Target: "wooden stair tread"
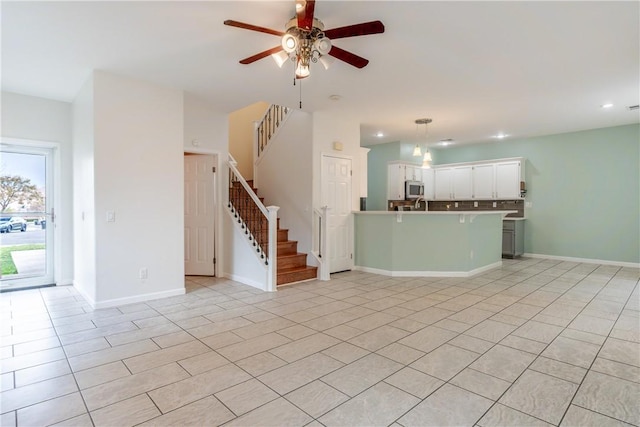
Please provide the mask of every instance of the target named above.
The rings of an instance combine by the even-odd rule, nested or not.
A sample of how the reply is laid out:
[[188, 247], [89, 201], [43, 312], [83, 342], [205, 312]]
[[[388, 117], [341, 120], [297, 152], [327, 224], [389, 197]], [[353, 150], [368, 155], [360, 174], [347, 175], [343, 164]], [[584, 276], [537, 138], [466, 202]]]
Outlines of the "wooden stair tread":
[[[277, 258], [283, 262], [278, 264], [277, 273], [277, 286], [287, 285], [301, 281], [315, 279], [317, 276], [317, 267], [306, 265], [306, 258], [308, 254], [297, 252], [298, 240], [288, 240], [288, 235], [289, 229], [284, 229], [280, 228], [280, 218], [277, 218], [277, 242], [278, 253]], [[253, 186], [253, 180], [248, 180], [247, 183], [254, 193], [258, 194], [258, 189]], [[244, 221], [250, 227], [252, 222], [256, 222], [255, 217]], [[259, 209], [254, 206], [247, 207], [254, 212]], [[238, 195], [245, 198], [249, 197], [247, 193]], [[259, 200], [264, 204], [264, 198], [258, 195]], [[268, 233], [268, 230], [263, 229], [261, 233]], [[305, 259], [296, 261], [296, 258], [301, 258]], [[240, 183], [234, 182], [234, 185], [240, 185]], [[293, 264], [299, 264], [301, 265], [290, 266]], [[283, 265], [286, 267], [279, 267]]]
[[303, 256], [301, 255], [307, 256], [307, 254], [306, 253], [294, 252], [296, 253], [284, 254], [278, 254], [277, 258], [279, 259], [281, 258], [294, 257]]
[[305, 267], [300, 267], [284, 269], [278, 272], [277, 277], [277, 286], [286, 285], [301, 281], [307, 280], [311, 280], [317, 278], [317, 267], [307, 266], [303, 266]]

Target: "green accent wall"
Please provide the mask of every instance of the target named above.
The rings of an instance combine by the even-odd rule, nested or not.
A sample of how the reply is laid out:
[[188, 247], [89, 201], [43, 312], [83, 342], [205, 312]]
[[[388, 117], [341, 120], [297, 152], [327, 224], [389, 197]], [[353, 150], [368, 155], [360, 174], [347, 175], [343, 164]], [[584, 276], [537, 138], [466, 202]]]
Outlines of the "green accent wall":
[[452, 147], [432, 150], [434, 164], [442, 164], [516, 157], [525, 157], [525, 179], [527, 186], [526, 202], [532, 203], [531, 208], [525, 208], [525, 253], [635, 263], [640, 262], [640, 126], [636, 124], [509, 141]]
[[416, 159], [412, 154], [415, 145], [404, 142], [393, 142], [366, 147], [371, 149], [368, 154], [368, 187], [367, 210], [386, 210], [387, 194], [387, 162], [392, 161], [403, 161], [413, 163], [418, 163]]
[[355, 265], [365, 267], [397, 272], [468, 272], [501, 261], [502, 237], [502, 222], [500, 214], [471, 216], [465, 215], [465, 223], [459, 223], [460, 215], [423, 214], [417, 213], [401, 214], [402, 222], [397, 222], [397, 213], [384, 213], [376, 214], [355, 214]]

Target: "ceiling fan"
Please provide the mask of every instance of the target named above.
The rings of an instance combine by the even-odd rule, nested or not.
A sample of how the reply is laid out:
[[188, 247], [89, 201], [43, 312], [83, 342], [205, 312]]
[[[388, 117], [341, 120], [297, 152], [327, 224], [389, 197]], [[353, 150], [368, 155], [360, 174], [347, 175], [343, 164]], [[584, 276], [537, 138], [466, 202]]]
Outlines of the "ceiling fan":
[[296, 16], [288, 22], [284, 32], [232, 20], [225, 20], [224, 25], [275, 35], [281, 37], [281, 44], [277, 46], [241, 60], [240, 64], [249, 64], [271, 55], [280, 67], [289, 59], [295, 64], [295, 73], [296, 79], [307, 78], [310, 74], [309, 66], [311, 62], [321, 62], [326, 69], [334, 58], [338, 59], [358, 68], [363, 68], [370, 62], [366, 59], [333, 45], [332, 40], [351, 37], [382, 33], [384, 32], [384, 25], [379, 21], [374, 21], [325, 30], [323, 22], [314, 17], [315, 0], [296, 0]]

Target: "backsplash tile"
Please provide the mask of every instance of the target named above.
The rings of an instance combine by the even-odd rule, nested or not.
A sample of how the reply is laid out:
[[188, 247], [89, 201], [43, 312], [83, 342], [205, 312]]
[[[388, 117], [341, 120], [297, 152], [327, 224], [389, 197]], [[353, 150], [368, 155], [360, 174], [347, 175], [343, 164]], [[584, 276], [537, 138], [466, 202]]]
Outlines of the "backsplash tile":
[[[508, 214], [507, 217], [524, 217], [524, 200], [477, 200], [473, 201], [428, 201], [428, 211], [472, 211], [476, 210], [480, 211], [503, 210], [517, 210], [517, 213]], [[476, 208], [473, 203], [478, 203]], [[497, 207], [492, 207], [494, 202]], [[455, 206], [456, 202], [459, 206]]]

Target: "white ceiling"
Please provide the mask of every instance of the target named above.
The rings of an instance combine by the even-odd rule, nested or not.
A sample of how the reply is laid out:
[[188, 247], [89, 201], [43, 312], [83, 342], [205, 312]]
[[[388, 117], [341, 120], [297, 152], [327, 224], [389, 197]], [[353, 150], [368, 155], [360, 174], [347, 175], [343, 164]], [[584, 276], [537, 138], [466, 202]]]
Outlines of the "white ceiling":
[[[500, 132], [519, 138], [640, 122], [638, 112], [625, 109], [640, 102], [640, 62], [639, 1], [525, 2], [345, 1], [317, 0], [314, 14], [330, 28], [379, 19], [386, 25], [384, 34], [336, 40], [335, 45], [369, 59], [371, 64], [360, 70], [338, 61], [328, 70], [313, 63], [310, 77], [302, 82], [303, 111], [331, 110], [361, 123], [361, 145], [401, 140], [416, 140], [416, 118], [428, 117], [434, 119], [429, 128], [429, 143], [452, 137], [458, 144], [487, 141]], [[225, 18], [280, 30], [294, 14], [294, 0], [283, 1], [67, 2], [2, 1], [2, 90], [71, 102], [93, 69], [100, 69], [190, 91], [204, 99], [220, 111], [231, 112], [260, 100], [298, 108], [299, 86], [292, 87], [293, 69], [279, 69], [269, 57], [249, 65], [239, 65], [238, 60], [280, 44], [276, 36], [223, 26]], [[599, 105], [611, 102], [615, 106], [604, 111]], [[341, 95], [339, 102], [330, 100], [329, 95]], [[379, 131], [385, 132], [383, 139], [372, 136]]]

